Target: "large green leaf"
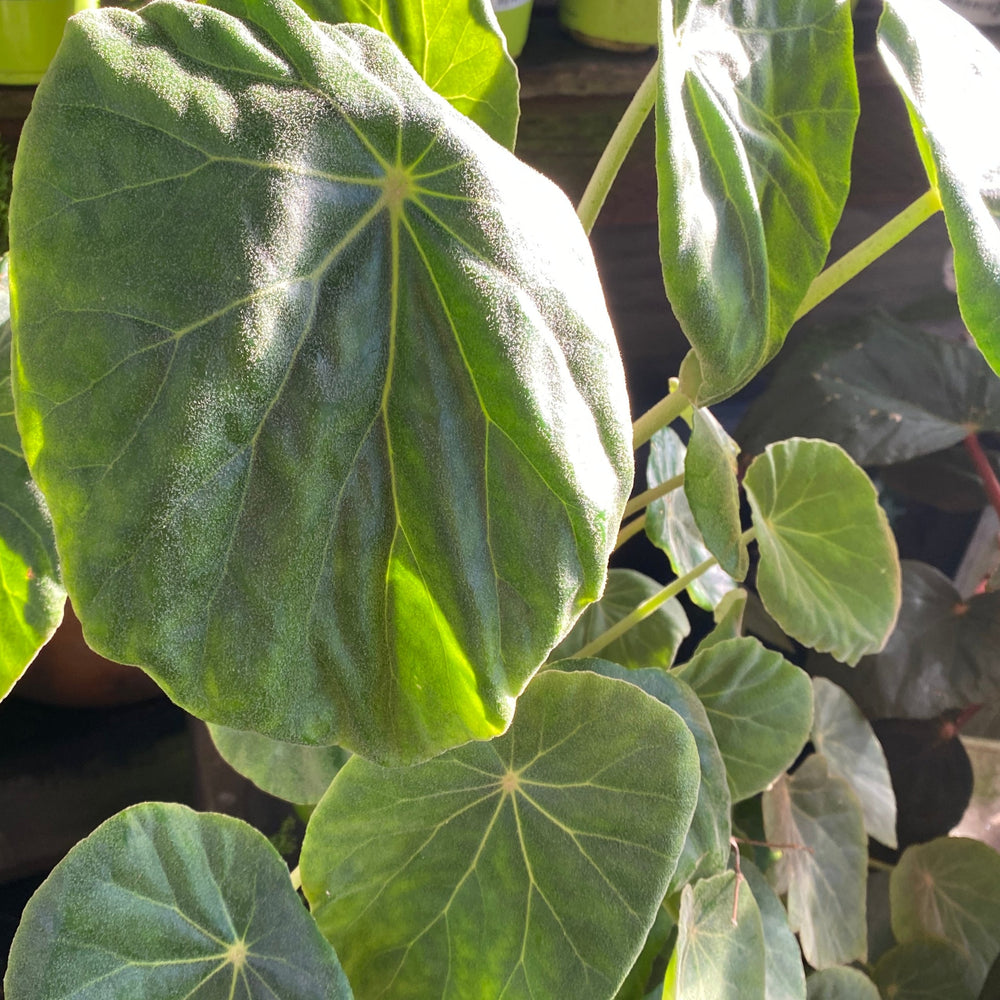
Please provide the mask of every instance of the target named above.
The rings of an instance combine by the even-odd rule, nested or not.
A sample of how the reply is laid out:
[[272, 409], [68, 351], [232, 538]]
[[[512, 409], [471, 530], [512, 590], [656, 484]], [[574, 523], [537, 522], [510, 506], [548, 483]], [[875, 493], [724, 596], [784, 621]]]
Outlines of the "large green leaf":
[[273, 740], [256, 733], [237, 730], [210, 724], [208, 728], [213, 742], [219, 753], [231, 767], [268, 793], [296, 804], [311, 805], [318, 802], [339, 770], [351, 754], [337, 746], [312, 747]]
[[823, 756], [813, 753], [792, 775], [784, 775], [764, 793], [762, 805], [766, 835], [770, 843], [786, 845], [772, 872], [777, 892], [786, 893], [790, 927], [799, 934], [805, 960], [815, 968], [824, 968], [866, 958], [865, 884], [867, 863], [867, 843], [861, 807], [846, 781], [831, 774]]
[[976, 993], [981, 986], [991, 965], [1000, 953], [1000, 853], [982, 842], [964, 838], [943, 837], [906, 849], [892, 874], [890, 888], [893, 933], [901, 944], [931, 936], [943, 938], [961, 949], [969, 968], [968, 983]]
[[769, 446], [750, 466], [743, 480], [761, 553], [756, 584], [766, 610], [791, 637], [853, 665], [863, 654], [881, 650], [893, 628], [900, 602], [900, 574], [894, 538], [870, 480], [838, 446], [823, 441], [794, 439]]
[[722, 641], [698, 651], [690, 662], [676, 669], [676, 674], [692, 688], [705, 708], [726, 767], [728, 781], [734, 802], [745, 799], [763, 790], [794, 761], [807, 740], [812, 720], [812, 695], [808, 676], [777, 653], [766, 649], [755, 638], [746, 637]]
[[848, 967], [841, 967], [818, 971], [809, 976], [807, 983], [807, 1000], [879, 1000], [879, 992], [875, 984], [859, 970]]
[[719, 561], [720, 566], [735, 580], [744, 580], [748, 569], [749, 559], [745, 543], [741, 540], [740, 500], [737, 476], [737, 457], [739, 449], [708, 409], [694, 408], [691, 435], [685, 457], [684, 493], [689, 503], [693, 517], [709, 550]]
[[1000, 382], [974, 347], [896, 321], [884, 315], [874, 315], [854, 323], [855, 335], [846, 340], [842, 331], [827, 334], [831, 353], [817, 357], [817, 351], [804, 348], [788, 359], [767, 391], [755, 400], [742, 423], [740, 437], [749, 450], [758, 451], [765, 445], [792, 435], [823, 438], [841, 445], [859, 465], [891, 464], [942, 450], [959, 442], [972, 431], [1000, 429]]
[[355, 756], [340, 772], [309, 821], [301, 861], [304, 890], [321, 929], [336, 948], [359, 997], [463, 998], [612, 997], [642, 948], [682, 848], [698, 793], [698, 757], [693, 739], [680, 717], [633, 685], [590, 673], [547, 670], [535, 679], [522, 696], [509, 733], [489, 743], [473, 743], [408, 769], [385, 769]]
[[967, 980], [970, 970], [966, 955], [956, 946], [943, 939], [929, 937], [913, 940], [893, 948], [880, 958], [872, 973], [882, 996], [897, 1000], [977, 1000], [978, 990], [970, 986]]
[[1000, 133], [991, 127], [1000, 86], [1000, 56], [994, 46], [957, 13], [936, 0], [887, 1], [877, 32], [880, 52], [910, 108], [912, 123], [931, 183], [938, 188], [955, 257], [955, 273], [959, 304], [963, 319], [992, 368], [1000, 374], [1000, 340], [995, 319], [1000, 312], [1000, 235], [994, 215], [1000, 207]]
[[11, 222], [17, 299], [15, 400], [29, 464], [51, 506], [67, 587], [91, 645], [112, 658], [144, 665], [182, 706], [212, 722], [294, 742], [343, 745], [386, 761], [412, 760], [507, 728], [516, 696], [585, 604], [599, 596], [631, 479], [631, 432], [621, 364], [587, 241], [566, 198], [428, 89], [385, 36], [359, 24], [320, 29], [292, 0], [224, 0], [225, 10], [164, 0], [135, 13], [109, 8], [74, 19], [36, 99], [22, 139]]
[[861, 806], [867, 833], [889, 847], [896, 848], [896, 802], [885, 754], [871, 725], [845, 691], [825, 678], [813, 678], [814, 709], [811, 740], [816, 750], [826, 759], [831, 773], [845, 780], [853, 789]]
[[[678, 648], [690, 631], [690, 626], [683, 608], [678, 599], [671, 599], [661, 605], [650, 615], [601, 651], [601, 657], [630, 668], [668, 667], [672, 664]], [[662, 585], [644, 574], [628, 569], [613, 569], [608, 572], [607, 584], [602, 598], [588, 607], [567, 635], [550, 654], [549, 661], [571, 657], [586, 644], [635, 610], [638, 605], [662, 590]]]
[[822, 267], [847, 194], [851, 151], [858, 110], [849, 3], [820, 0], [779, 0], [773, 3], [730, 4], [696, 0], [665, 0], [661, 6], [661, 63], [656, 116], [661, 258], [668, 298], [694, 350], [682, 373], [682, 389], [699, 405], [728, 396], [747, 382], [779, 350], [807, 288]]
[[752, 862], [743, 859], [741, 867], [748, 886], [753, 894], [760, 912], [764, 933], [766, 1000], [806, 1000], [806, 979], [799, 946], [789, 926], [787, 914], [780, 900], [767, 882], [765, 877]]
[[479, 0], [409, 0], [404, 3], [392, 0], [297, 0], [300, 6], [318, 20], [331, 23], [350, 22], [366, 24], [382, 31], [394, 41], [427, 84], [509, 149], [514, 149], [519, 111], [517, 70], [507, 51], [490, 3]]
[[66, 595], [62, 586], [49, 513], [43, 499], [34, 485], [22, 453], [20, 438], [15, 424], [10, 373], [11, 337], [6, 256], [0, 256], [0, 700], [7, 694], [61, 622]]
[[198, 814], [180, 805], [146, 803], [118, 813], [70, 851], [28, 903], [12, 946], [4, 984], [7, 1000], [108, 1000], [112, 998], [238, 1000], [350, 1000], [352, 994], [338, 960], [299, 901], [280, 856], [261, 834], [240, 820], [215, 814]]
[[744, 887], [739, 887], [735, 872], [725, 872], [684, 888], [681, 898], [678, 940], [664, 983], [663, 1000], [715, 1000], [738, 997], [742, 1000], [767, 1000], [765, 981], [765, 947], [763, 925], [754, 895]]
[[[666, 553], [677, 576], [686, 574], [711, 557], [696, 523], [684, 489], [678, 488], [650, 504], [647, 511], [646, 532], [651, 541]], [[676, 433], [668, 427], [660, 430], [651, 438], [647, 469], [647, 485], [651, 489], [685, 472], [686, 447]], [[735, 581], [719, 566], [713, 566], [693, 581], [688, 588], [688, 594], [695, 603], [706, 610], [712, 610], [726, 594], [736, 587]]]

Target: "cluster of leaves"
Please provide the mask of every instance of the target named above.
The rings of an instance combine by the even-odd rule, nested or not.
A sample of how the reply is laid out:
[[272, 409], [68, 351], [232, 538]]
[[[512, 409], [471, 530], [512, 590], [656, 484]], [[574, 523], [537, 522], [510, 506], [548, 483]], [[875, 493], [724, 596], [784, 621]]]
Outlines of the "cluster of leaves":
[[[7, 691], [58, 623], [67, 590], [95, 649], [146, 669], [176, 702], [209, 722], [221, 752], [265, 789], [314, 808], [293, 878], [265, 838], [238, 821], [150, 803], [116, 815], [67, 855], [25, 909], [4, 985], [11, 1000], [90, 996], [697, 998], [906, 997], [919, 954], [937, 955], [974, 998], [999, 950], [995, 851], [945, 840], [907, 849], [890, 879], [893, 944], [865, 974], [867, 837], [898, 844], [891, 775], [872, 727], [845, 692], [743, 634], [744, 580], [787, 635], [850, 666], [884, 648], [901, 602], [894, 539], [866, 474], [836, 443], [798, 438], [766, 444], [739, 479], [736, 446], [705, 406], [738, 390], [775, 354], [814, 289], [844, 202], [857, 105], [848, 4], [661, 3], [664, 59], [654, 78], [663, 281], [692, 346], [676, 391], [631, 427], [620, 361], [583, 228], [560, 192], [513, 157], [518, 82], [485, 5], [219, 0], [212, 6], [158, 0], [138, 14], [111, 9], [75, 19], [34, 104], [15, 166], [11, 271], [15, 323], [0, 326], [12, 363], [0, 387], [0, 533], [2, 684]], [[981, 352], [996, 367], [1000, 242], [979, 191], [1000, 155], [974, 150], [939, 105], [941, 91], [990, 107], [1000, 88], [1000, 59], [933, 0], [886, 6], [880, 44], [912, 108], [935, 206], [943, 206], [955, 246], [959, 301]], [[642, 510], [637, 525], [668, 554], [677, 578], [667, 584], [606, 568], [624, 513]], [[676, 598], [684, 590], [717, 621], [686, 663], [673, 662], [689, 624]], [[631, 501], [632, 446], [651, 441], [646, 489]], [[949, 31], [966, 44], [959, 66], [934, 54]], [[730, 850], [763, 837], [781, 857]]]

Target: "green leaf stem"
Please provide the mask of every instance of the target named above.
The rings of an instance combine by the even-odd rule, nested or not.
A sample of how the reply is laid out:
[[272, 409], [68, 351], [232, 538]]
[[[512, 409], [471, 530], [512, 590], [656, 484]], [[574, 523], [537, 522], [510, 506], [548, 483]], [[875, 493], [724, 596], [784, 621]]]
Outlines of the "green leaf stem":
[[864, 654], [881, 650], [894, 626], [900, 602], [900, 574], [894, 538], [870, 480], [839, 447], [824, 441], [793, 439], [770, 446], [750, 464], [743, 481], [752, 512], [760, 553], [756, 585], [765, 608], [791, 637], [852, 665]]
[[336, 948], [359, 998], [438, 997], [468, 1000], [561, 996], [611, 999], [641, 950], [680, 854], [696, 802], [699, 767], [694, 740], [679, 716], [631, 684], [586, 672], [567, 673], [553, 669], [538, 674], [521, 699], [509, 733], [489, 743], [473, 743], [406, 770], [385, 769], [357, 757], [346, 763], [309, 821], [301, 859], [303, 887], [320, 928]]
[[362, 25], [317, 26], [292, 0], [220, 0], [221, 8], [163, 0], [134, 13], [113, 7], [75, 17], [35, 101], [21, 141], [11, 223], [17, 312], [15, 402], [29, 466], [50, 504], [67, 586], [91, 646], [109, 657], [145, 667], [180, 705], [211, 722], [292, 742], [341, 745], [387, 762], [412, 761], [507, 728], [519, 692], [586, 604], [599, 597], [632, 476], [631, 431], [622, 368], [589, 246], [567, 199], [424, 85], [386, 36]]
[[1000, 337], [995, 319], [1000, 312], [1000, 233], [996, 217], [1000, 212], [1000, 134], [988, 124], [993, 121], [1000, 84], [1000, 57], [993, 44], [968, 23], [967, 19], [936, 0], [891, 0], [885, 4], [878, 30], [878, 49], [909, 106], [911, 121], [931, 184], [939, 190], [949, 234], [955, 253], [955, 274], [959, 304], [964, 321], [993, 370], [1000, 373]]
[[4, 984], [7, 1000], [104, 1000], [110, 998], [244, 1000], [351, 1000], [352, 993], [336, 956], [306, 912], [291, 885], [287, 867], [263, 835], [241, 821], [217, 814], [198, 814], [183, 806], [147, 802], [115, 815], [69, 852], [29, 901], [13, 943]]
[[779, 349], [808, 287], [823, 266], [847, 195], [851, 149], [858, 112], [858, 95], [853, 66], [850, 6], [843, 2], [784, 0], [767, 4], [722, 4], [699, 0], [664, 0], [661, 6], [661, 72], [656, 114], [661, 258], [668, 298], [694, 350], [682, 371], [681, 388], [695, 403], [706, 404], [730, 395], [747, 382]]
[[405, 4], [386, 0], [296, 0], [313, 18], [333, 24], [344, 22], [363, 23], [382, 31], [393, 40], [429, 87], [478, 124], [498, 142], [510, 149], [514, 149], [519, 111], [519, 87], [516, 67], [509, 56], [490, 4], [480, 0], [408, 0]]

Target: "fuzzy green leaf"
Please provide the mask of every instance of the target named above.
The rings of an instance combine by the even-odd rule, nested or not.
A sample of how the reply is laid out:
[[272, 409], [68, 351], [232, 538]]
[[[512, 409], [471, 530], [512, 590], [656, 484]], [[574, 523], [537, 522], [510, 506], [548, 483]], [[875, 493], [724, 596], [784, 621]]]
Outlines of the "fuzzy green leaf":
[[799, 946], [789, 926], [788, 916], [782, 903], [757, 867], [745, 858], [741, 863], [742, 872], [758, 906], [764, 930], [766, 1000], [806, 1000], [806, 979]]
[[507, 728], [519, 692], [586, 604], [599, 596], [632, 475], [631, 429], [621, 364], [588, 243], [567, 199], [430, 90], [383, 34], [361, 25], [318, 26], [291, 0], [222, 0], [223, 8], [163, 0], [134, 13], [113, 7], [74, 18], [35, 101], [21, 141], [11, 227], [18, 301], [15, 401], [29, 465], [49, 502], [68, 588], [90, 644], [108, 657], [144, 666], [180, 705], [211, 722], [292, 742], [341, 745], [388, 762], [412, 761]]
[[15, 422], [10, 373], [11, 341], [8, 288], [7, 256], [0, 256], [0, 700], [7, 694], [61, 622], [66, 595], [62, 585], [50, 518], [45, 502], [34, 485], [22, 452], [20, 439]]
[[507, 51], [490, 3], [479, 0], [408, 0], [405, 4], [388, 0], [296, 0], [313, 18], [333, 24], [344, 22], [363, 23], [382, 31], [394, 41], [426, 83], [461, 112], [477, 123], [498, 142], [510, 149], [514, 149], [519, 111], [517, 70]]
[[4, 984], [7, 1000], [105, 1000], [109, 998], [236, 1000], [351, 1000], [352, 993], [334, 952], [324, 940], [293, 890], [286, 865], [264, 836], [242, 821], [216, 814], [198, 814], [180, 805], [145, 803], [118, 813], [72, 849], [29, 901], [13, 943]]
[[814, 753], [791, 775], [784, 775], [764, 793], [762, 805], [767, 841], [787, 846], [773, 868], [772, 880], [778, 893], [787, 893], [789, 924], [799, 935], [805, 960], [815, 968], [824, 968], [866, 958], [865, 886], [867, 862], [867, 843], [861, 807], [846, 781], [830, 774], [825, 758]]
[[818, 971], [809, 976], [807, 983], [807, 1000], [879, 1000], [879, 992], [875, 984], [866, 976], [855, 968], [841, 967]]
[[938, 188], [951, 241], [955, 251], [955, 273], [959, 305], [965, 323], [992, 369], [1000, 374], [1000, 337], [995, 319], [1000, 312], [1000, 233], [995, 215], [1000, 214], [1000, 133], [986, 124], [993, 121], [1000, 84], [1000, 56], [993, 45], [962, 16], [936, 0], [887, 1], [878, 29], [878, 49], [909, 105], [912, 123], [931, 183]]
[[893, 627], [900, 602], [900, 574], [894, 538], [870, 480], [839, 447], [822, 440], [791, 439], [771, 446], [751, 464], [743, 480], [761, 553], [756, 582], [766, 610], [789, 635], [812, 647], [853, 665], [862, 655], [882, 649]]
[[489, 743], [472, 743], [409, 769], [383, 769], [356, 756], [344, 766], [309, 821], [301, 859], [303, 887], [321, 930], [335, 946], [359, 998], [438, 997], [485, 1000], [559, 996], [611, 999], [642, 949], [683, 845], [697, 797], [699, 765], [694, 740], [679, 716], [634, 686], [587, 672], [568, 673], [553, 669], [539, 674], [522, 696], [509, 733]]
[[809, 679], [805, 673], [778, 654], [763, 647], [756, 639], [747, 637], [723, 641], [698, 651], [691, 661], [676, 669], [676, 675], [690, 685], [704, 706], [725, 764], [733, 801], [740, 801], [763, 790], [794, 761], [808, 738], [812, 717], [812, 697]]
[[699, 405], [726, 397], [746, 383], [779, 349], [808, 287], [823, 265], [847, 195], [851, 151], [858, 110], [849, 3], [820, 0], [782, 0], [767, 4], [723, 4], [700, 0], [664, 0], [661, 6], [661, 63], [656, 115], [661, 259], [668, 298], [694, 350], [682, 373], [682, 389]]
[[892, 948], [880, 958], [873, 971], [873, 977], [883, 997], [889, 997], [893, 1000], [977, 1000], [978, 992], [966, 982], [970, 972], [968, 959], [959, 948], [945, 940], [929, 937], [910, 941]]

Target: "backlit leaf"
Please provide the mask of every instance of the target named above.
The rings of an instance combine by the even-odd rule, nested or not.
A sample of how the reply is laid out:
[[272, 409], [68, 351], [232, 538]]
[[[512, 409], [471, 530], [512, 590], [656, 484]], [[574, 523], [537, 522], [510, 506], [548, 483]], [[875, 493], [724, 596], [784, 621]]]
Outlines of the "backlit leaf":
[[356, 756], [343, 767], [309, 821], [301, 859], [304, 890], [320, 928], [336, 948], [358, 997], [442, 997], [466, 1000], [542, 997], [612, 998], [643, 947], [683, 844], [698, 793], [698, 759], [693, 737], [677, 715], [633, 685], [586, 672], [566, 673], [552, 668], [538, 675], [522, 696], [509, 733], [490, 742], [472, 743], [409, 769], [383, 769]]
[[849, 4], [822, 0], [786, 0], [765, 4], [723, 4], [700, 0], [664, 0], [661, 6], [661, 64], [656, 116], [661, 258], [668, 298], [695, 352], [682, 370], [682, 389], [699, 405], [723, 398], [740, 388], [779, 350], [809, 284], [822, 268], [848, 190], [850, 157], [858, 111]]
[[805, 644], [853, 665], [864, 654], [882, 649], [892, 629], [900, 603], [900, 574], [894, 538], [870, 480], [840, 448], [822, 440], [793, 439], [769, 446], [750, 466], [743, 480], [761, 553], [756, 583], [765, 608], [787, 633]]
[[44, 500], [33, 483], [22, 453], [20, 439], [15, 422], [10, 373], [11, 339], [6, 256], [0, 256], [0, 700], [7, 694], [61, 621], [66, 597], [61, 581], [49, 514]]
[[28, 903], [12, 947], [4, 984], [8, 1000], [105, 1000], [109, 998], [246, 1000], [351, 1000], [352, 994], [336, 956], [299, 901], [280, 856], [261, 833], [239, 820], [216, 814], [198, 814], [178, 804], [145, 803], [118, 813], [70, 851]]
[[726, 767], [728, 780], [734, 802], [749, 797], [765, 788], [794, 761], [808, 738], [812, 717], [812, 695], [808, 676], [777, 653], [766, 649], [755, 638], [746, 637], [723, 641], [700, 651], [686, 664], [676, 669], [676, 675], [692, 688], [705, 708]]
[[995, 216], [1000, 208], [1000, 132], [982, 124], [992, 120], [1000, 87], [1000, 56], [993, 45], [962, 16], [935, 0], [887, 1], [878, 29], [878, 49], [909, 106], [912, 123], [931, 183], [938, 188], [951, 241], [955, 250], [955, 273], [959, 305], [965, 323], [992, 368], [1000, 374], [1000, 337], [995, 319], [1000, 312], [1000, 235]]
[[792, 775], [783, 775], [763, 795], [763, 816], [768, 843], [786, 845], [770, 876], [777, 892], [786, 893], [790, 927], [799, 934], [805, 960], [815, 968], [824, 968], [866, 958], [865, 884], [867, 863], [867, 841], [860, 805], [846, 781], [830, 774], [824, 757], [813, 753]]
[[518, 693], [586, 604], [599, 597], [631, 478], [631, 430], [621, 364], [589, 247], [568, 200], [425, 86], [387, 37], [362, 25], [317, 26], [292, 0], [221, 0], [225, 11], [193, 3], [157, 2], [134, 13], [113, 7], [75, 17], [33, 105], [20, 145], [10, 226], [18, 301], [15, 399], [29, 465], [50, 504], [67, 586], [89, 642], [106, 656], [144, 666], [180, 705], [211, 722], [292, 742], [341, 745], [389, 762], [411, 761], [507, 728]]
[[427, 84], [509, 149], [513, 149], [519, 112], [517, 71], [507, 52], [490, 3], [483, 0], [409, 0], [405, 4], [388, 0], [296, 0], [316, 20], [332, 23], [349, 22], [366, 24], [382, 31], [394, 41]]

